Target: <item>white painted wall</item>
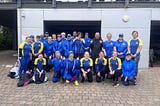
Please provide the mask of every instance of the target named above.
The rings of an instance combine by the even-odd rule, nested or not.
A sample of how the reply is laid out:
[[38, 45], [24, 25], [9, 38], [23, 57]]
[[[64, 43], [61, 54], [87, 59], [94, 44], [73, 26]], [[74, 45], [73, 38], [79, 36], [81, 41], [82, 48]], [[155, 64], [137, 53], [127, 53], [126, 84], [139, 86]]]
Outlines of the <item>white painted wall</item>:
[[[131, 32], [136, 29], [139, 33], [139, 37], [143, 40], [143, 49], [141, 55], [142, 53], [140, 64], [140, 68], [148, 68], [149, 60], [149, 53], [150, 33], [150, 24], [151, 20], [160, 20], [160, 9], [139, 9], [135, 8], [131, 9], [126, 9], [122, 8], [124, 9], [18, 9], [18, 34], [19, 38], [18, 39], [19, 43], [26, 38], [25, 37], [25, 36], [30, 35], [36, 35], [43, 34], [43, 21], [46, 20], [59, 20], [80, 21], [84, 20], [85, 21], [89, 20], [96, 21], [101, 21], [101, 33], [103, 40], [106, 40], [105, 35], [109, 32], [113, 34], [113, 40], [115, 40], [118, 38], [118, 34], [120, 33], [124, 33], [125, 35], [125, 39], [128, 40], [131, 38]], [[121, 20], [124, 15], [128, 15], [130, 20], [126, 23]]]

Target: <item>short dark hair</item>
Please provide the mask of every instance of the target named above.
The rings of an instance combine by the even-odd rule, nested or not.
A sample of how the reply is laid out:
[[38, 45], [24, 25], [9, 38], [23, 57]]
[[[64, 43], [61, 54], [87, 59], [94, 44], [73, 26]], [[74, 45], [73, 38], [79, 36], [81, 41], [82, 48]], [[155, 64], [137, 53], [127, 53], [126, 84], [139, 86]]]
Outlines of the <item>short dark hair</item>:
[[36, 38], [41, 38], [41, 36], [37, 35]]
[[132, 35], [135, 33], [139, 34], [138, 33], [138, 31], [134, 31], [136, 30], [132, 31]]

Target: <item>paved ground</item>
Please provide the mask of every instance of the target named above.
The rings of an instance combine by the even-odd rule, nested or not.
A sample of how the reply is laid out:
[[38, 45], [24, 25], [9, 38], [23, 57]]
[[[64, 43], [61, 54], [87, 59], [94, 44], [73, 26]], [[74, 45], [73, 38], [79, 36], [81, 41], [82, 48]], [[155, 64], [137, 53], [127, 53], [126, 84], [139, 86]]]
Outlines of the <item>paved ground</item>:
[[[72, 84], [67, 85], [65, 84], [58, 83], [54, 84], [50, 81], [52, 74], [51, 76], [52, 72], [48, 74], [49, 78], [49, 82], [39, 85], [31, 84], [27, 86], [20, 88], [16, 87], [17, 81], [16, 79], [10, 79], [6, 77], [7, 74], [10, 68], [5, 66], [14, 64], [14, 61], [16, 61], [16, 57], [14, 57], [11, 55], [17, 52], [11, 51], [8, 54], [5, 50], [5, 52], [0, 52], [0, 58], [1, 56], [0, 63], [0, 106], [17, 106], [22, 105], [28, 106], [32, 105], [37, 106], [59, 106], [57, 105], [64, 106], [108, 106], [106, 105], [115, 106], [160, 106], [160, 68], [153, 68], [145, 70], [143, 70], [139, 73], [138, 80], [138, 85], [134, 86], [130, 86], [126, 87], [122, 85], [116, 88], [113, 87], [111, 81], [106, 81], [102, 83], [87, 83], [81, 84], [77, 87]], [[9, 56], [7, 56], [3, 54], [7, 54]]]

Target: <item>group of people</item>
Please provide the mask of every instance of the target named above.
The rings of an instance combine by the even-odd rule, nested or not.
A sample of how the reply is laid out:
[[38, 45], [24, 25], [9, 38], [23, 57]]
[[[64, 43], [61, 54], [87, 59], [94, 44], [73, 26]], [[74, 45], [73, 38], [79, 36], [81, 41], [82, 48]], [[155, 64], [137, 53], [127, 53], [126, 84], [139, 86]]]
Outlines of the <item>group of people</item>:
[[119, 37], [117, 41], [112, 41], [112, 33], [108, 33], [106, 36], [107, 40], [105, 41], [102, 40], [99, 32], [95, 32], [95, 36], [93, 39], [89, 38], [89, 33], [85, 33], [83, 39], [83, 33], [74, 31], [72, 35], [64, 32], [60, 34], [53, 34], [50, 36], [48, 32], [41, 36], [37, 35], [35, 40], [33, 35], [26, 37], [26, 40], [20, 44], [19, 49], [19, 59], [20, 61], [19, 76], [26, 73], [29, 69], [34, 75], [35, 83], [39, 84], [44, 82], [46, 72], [54, 71], [52, 81], [55, 83], [59, 81], [68, 83], [73, 82], [77, 87], [79, 84], [79, 79], [81, 75], [81, 81], [82, 83], [87, 80], [89, 82], [93, 82], [93, 75], [97, 76], [96, 77], [96, 81], [99, 82], [103, 81], [107, 78], [108, 79], [113, 79], [114, 83], [113, 86], [119, 86], [118, 80], [120, 77], [124, 85], [132, 84], [136, 85], [136, 79], [138, 72], [138, 65], [140, 57], [140, 53], [142, 49], [142, 40], [138, 38], [138, 32], [133, 30], [132, 35], [132, 39], [127, 42], [123, 38], [124, 34], [119, 34]]

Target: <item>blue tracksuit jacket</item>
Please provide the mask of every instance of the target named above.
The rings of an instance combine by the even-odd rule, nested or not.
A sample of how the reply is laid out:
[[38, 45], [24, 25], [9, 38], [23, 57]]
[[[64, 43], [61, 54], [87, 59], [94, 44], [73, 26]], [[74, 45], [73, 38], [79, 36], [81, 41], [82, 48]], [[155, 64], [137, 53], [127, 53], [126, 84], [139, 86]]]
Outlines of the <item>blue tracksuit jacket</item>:
[[61, 39], [59, 42], [57, 39], [53, 48], [54, 52], [59, 51], [63, 57], [64, 54], [63, 53], [63, 43], [66, 41], [63, 42]]
[[66, 40], [63, 45], [64, 52], [64, 56], [67, 57], [68, 57], [70, 51], [74, 52], [72, 51], [74, 50], [73, 45], [73, 40]]
[[64, 78], [68, 80], [71, 80], [73, 76], [76, 76], [76, 80], [79, 80], [79, 76], [80, 72], [79, 68], [80, 64], [79, 60], [73, 59], [74, 60], [66, 59], [64, 62]]
[[122, 72], [125, 78], [126, 77], [130, 77], [135, 75], [136, 69], [136, 62], [135, 61], [131, 59], [132, 60], [127, 61], [129, 60], [124, 60], [122, 66]]
[[121, 43], [118, 39], [115, 43], [115, 46], [118, 53], [122, 53], [121, 52], [124, 54], [117, 56], [120, 58], [125, 58], [126, 54], [128, 50], [128, 43], [125, 41], [123, 40]]
[[48, 42], [48, 41], [44, 43], [44, 52], [47, 56], [48, 57], [52, 55], [53, 55], [54, 51], [53, 50], [53, 42], [49, 43]]
[[84, 53], [84, 40], [83, 39], [79, 40], [80, 39], [74, 39], [73, 42], [74, 51], [75, 55], [77, 53]]

